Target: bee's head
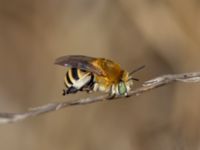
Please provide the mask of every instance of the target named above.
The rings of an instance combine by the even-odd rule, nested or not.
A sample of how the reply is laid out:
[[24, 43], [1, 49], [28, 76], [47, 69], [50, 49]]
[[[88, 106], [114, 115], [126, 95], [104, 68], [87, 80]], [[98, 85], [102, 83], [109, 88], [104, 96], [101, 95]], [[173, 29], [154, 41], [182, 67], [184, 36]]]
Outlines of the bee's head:
[[119, 94], [119, 95], [123, 95], [127, 96], [129, 91], [130, 91], [130, 85], [123, 81], [120, 81], [118, 84], [118, 88], [117, 86]]
[[122, 77], [119, 82], [117, 86], [119, 94], [119, 95], [123, 95], [127, 96], [129, 91], [130, 91], [131, 87], [131, 86], [133, 83], [133, 81], [131, 76], [129, 76], [128, 72], [124, 71], [123, 71]]
[[136, 72], [144, 68], [146, 66], [142, 66], [134, 70], [130, 73], [129, 73], [125, 71], [123, 71], [121, 80], [120, 81], [118, 85], [118, 90], [120, 95], [126, 95], [124, 96], [128, 95], [128, 93], [131, 89], [132, 84], [133, 86], [133, 81], [139, 81], [139, 79], [133, 77], [132, 75]]

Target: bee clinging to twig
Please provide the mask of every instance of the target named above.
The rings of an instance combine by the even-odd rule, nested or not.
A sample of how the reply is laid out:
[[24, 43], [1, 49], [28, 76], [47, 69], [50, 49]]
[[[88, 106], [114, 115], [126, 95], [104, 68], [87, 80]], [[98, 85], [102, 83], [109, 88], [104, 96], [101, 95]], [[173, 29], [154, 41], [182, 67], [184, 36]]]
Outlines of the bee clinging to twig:
[[86, 92], [99, 91], [109, 93], [109, 97], [111, 98], [122, 95], [127, 96], [130, 90], [134, 80], [138, 81], [138, 79], [132, 77], [132, 74], [145, 67], [143, 65], [130, 73], [122, 69], [121, 69], [120, 65], [116, 63], [111, 60], [103, 58], [96, 58], [87, 56], [77, 55], [70, 55], [68, 56], [63, 56], [56, 59], [55, 64], [56, 64], [67, 67], [67, 71], [65, 76], [64, 79], [64, 83], [66, 87], [67, 88], [63, 90], [63, 95], [69, 94], [71, 93], [75, 93], [79, 91], [88, 91]]

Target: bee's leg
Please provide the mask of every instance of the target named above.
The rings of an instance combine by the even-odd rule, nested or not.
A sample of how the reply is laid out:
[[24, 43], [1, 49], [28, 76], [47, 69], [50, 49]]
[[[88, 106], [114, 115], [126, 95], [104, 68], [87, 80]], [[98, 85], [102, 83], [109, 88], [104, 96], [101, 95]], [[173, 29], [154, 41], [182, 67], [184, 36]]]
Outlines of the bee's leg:
[[90, 94], [91, 93], [93, 93], [93, 91], [91, 90], [86, 90], [86, 92]]
[[85, 91], [87, 93], [92, 93], [93, 92], [90, 88], [86, 87], [83, 87], [79, 90], [81, 91]]
[[74, 87], [72, 85], [69, 89], [68, 87], [67, 94], [75, 93], [79, 91], [80, 90]]
[[62, 95], [65, 96], [67, 94], [67, 90], [65, 89], [63, 89], [63, 91]]
[[113, 84], [110, 89], [110, 92], [107, 98], [106, 99], [110, 100], [114, 98], [115, 96], [116, 98], [116, 94], [115, 87]]
[[131, 95], [128, 94], [130, 93], [125, 93], [125, 97], [127, 98], [131, 96]]
[[63, 89], [63, 96], [65, 96], [65, 95], [78, 92], [79, 90], [72, 86], [67, 89]]

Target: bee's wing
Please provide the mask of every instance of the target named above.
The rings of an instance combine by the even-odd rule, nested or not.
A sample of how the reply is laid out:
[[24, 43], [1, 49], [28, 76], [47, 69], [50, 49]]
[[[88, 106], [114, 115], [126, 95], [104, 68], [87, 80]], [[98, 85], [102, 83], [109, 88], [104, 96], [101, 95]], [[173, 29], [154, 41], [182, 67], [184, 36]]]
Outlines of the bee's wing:
[[87, 71], [92, 72], [98, 75], [103, 75], [102, 71], [98, 69], [98, 68], [93, 65], [92, 64], [91, 62], [97, 58], [95, 58], [86, 56], [78, 55], [69, 55], [65, 56], [62, 56], [58, 58], [55, 60], [55, 64], [67, 67], [76, 68], [82, 69]]

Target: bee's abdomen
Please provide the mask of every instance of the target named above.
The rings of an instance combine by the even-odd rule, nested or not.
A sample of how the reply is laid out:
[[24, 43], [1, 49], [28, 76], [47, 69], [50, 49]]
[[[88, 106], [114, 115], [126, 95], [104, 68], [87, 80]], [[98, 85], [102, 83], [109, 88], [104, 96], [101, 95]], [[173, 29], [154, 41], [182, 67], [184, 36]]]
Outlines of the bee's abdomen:
[[[72, 88], [78, 90], [76, 91], [82, 90], [80, 91], [85, 90], [91, 90], [93, 89], [94, 81], [95, 83], [94, 79], [94, 75], [91, 73], [87, 72], [87, 71], [75, 68], [70, 68], [72, 69], [68, 69], [68, 70], [65, 77], [65, 82], [64, 82], [66, 87], [68, 88], [66, 89], [70, 89]], [[72, 92], [69, 91], [68, 93], [72, 93]], [[73, 89], [73, 94], [74, 92], [75, 93], [74, 91]]]
[[78, 69], [76, 68], [72, 68], [71, 70], [71, 74], [74, 80], [78, 80], [82, 77], [80, 76], [79, 78], [78, 73]]
[[69, 69], [66, 73], [65, 80], [65, 84], [68, 88], [69, 87], [73, 86], [74, 83], [78, 81], [81, 77], [81, 75], [79, 78], [78, 73], [78, 69], [76, 68], [73, 68]]

